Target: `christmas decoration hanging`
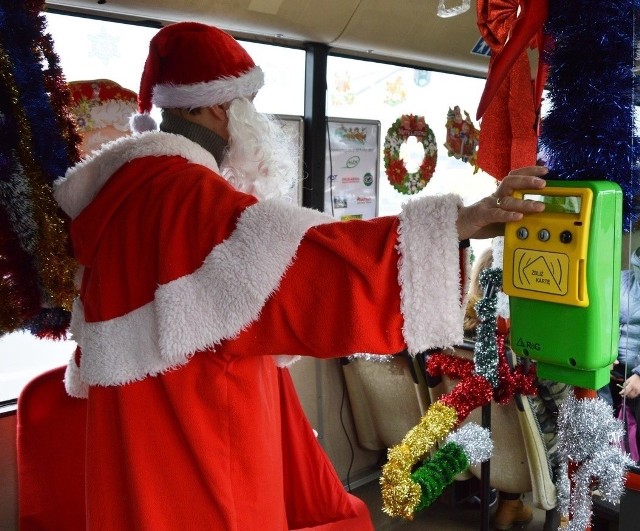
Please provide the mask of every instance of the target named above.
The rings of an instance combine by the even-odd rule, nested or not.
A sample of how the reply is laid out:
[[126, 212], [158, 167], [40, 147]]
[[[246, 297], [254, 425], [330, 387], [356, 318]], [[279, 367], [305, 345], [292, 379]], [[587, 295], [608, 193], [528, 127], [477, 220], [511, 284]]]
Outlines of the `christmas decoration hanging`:
[[0, 309], [0, 335], [17, 330], [28, 331], [40, 337], [63, 338], [69, 325], [71, 305], [77, 293], [73, 280], [77, 263], [71, 258], [66, 218], [53, 199], [52, 184], [73, 163], [79, 160], [78, 147], [80, 140], [67, 107], [70, 97], [50, 36], [45, 33], [45, 21], [41, 13], [44, 1], [6, 2], [0, 8], [0, 217], [0, 293], [4, 302]]
[[473, 423], [469, 423], [446, 437], [444, 446], [437, 451], [432, 458], [427, 460], [411, 474], [411, 479], [421, 487], [421, 499], [415, 511], [419, 511], [428, 507], [440, 496], [446, 487], [453, 482], [456, 475], [463, 472], [472, 464], [478, 464], [487, 460], [491, 457], [493, 446], [489, 431]]
[[619, 442], [623, 436], [624, 428], [622, 422], [614, 417], [613, 408], [601, 399], [577, 399], [571, 394], [563, 403], [560, 409], [558, 419], [558, 452], [561, 458], [561, 466], [557, 484], [558, 510], [569, 522], [568, 531], [581, 531], [589, 527], [592, 514], [592, 489], [598, 489], [603, 499], [613, 504], [617, 504], [624, 490], [624, 479], [625, 469], [633, 463], [629, 455], [622, 452]]
[[459, 106], [455, 106], [452, 110], [450, 107], [447, 114], [446, 129], [446, 140], [444, 146], [447, 150], [448, 156], [467, 162], [474, 167], [474, 173], [478, 171], [477, 162], [477, 153], [480, 133], [472, 121], [468, 112], [464, 111], [464, 119]]
[[548, 65], [548, 94], [549, 110], [543, 118], [540, 139], [542, 158], [550, 169], [549, 178], [568, 180], [609, 180], [619, 184], [623, 192], [623, 231], [634, 230], [638, 221], [638, 162], [640, 155], [640, 138], [634, 123], [634, 65], [635, 50], [634, 21], [638, 19], [634, 11], [640, 7], [639, 0], [573, 0], [564, 2], [549, 2], [549, 17], [545, 27], [554, 44], [543, 56]]
[[391, 516], [398, 516], [411, 520], [416, 512], [431, 503], [433, 495], [453, 472], [460, 463], [454, 459], [443, 457], [436, 462], [419, 467], [420, 472], [417, 476], [411, 473], [415, 465], [426, 456], [436, 442], [451, 432], [476, 408], [490, 404], [492, 399], [503, 404], [511, 400], [516, 393], [531, 395], [536, 394], [535, 369], [532, 364], [526, 370], [521, 364], [511, 371], [505, 356], [505, 338], [503, 334], [496, 332], [496, 301], [502, 277], [500, 268], [486, 269], [480, 277], [481, 286], [485, 289], [485, 297], [476, 304], [476, 312], [481, 323], [474, 353], [474, 361], [443, 353], [432, 353], [428, 356], [426, 370], [433, 378], [444, 375], [460, 380], [451, 392], [443, 396], [428, 409], [418, 425], [408, 432], [399, 444], [389, 450], [387, 463], [382, 467], [381, 487], [383, 511]]
[[478, 156], [478, 167], [500, 181], [513, 169], [535, 164], [537, 152], [537, 124], [539, 105], [538, 88], [543, 86], [541, 61], [534, 91], [531, 81], [531, 70], [527, 50], [534, 36], [539, 36], [536, 44], [540, 44], [542, 24], [546, 15], [546, 0], [477, 0], [477, 24], [484, 41], [492, 49], [486, 85], [478, 108], [476, 119], [482, 118]]

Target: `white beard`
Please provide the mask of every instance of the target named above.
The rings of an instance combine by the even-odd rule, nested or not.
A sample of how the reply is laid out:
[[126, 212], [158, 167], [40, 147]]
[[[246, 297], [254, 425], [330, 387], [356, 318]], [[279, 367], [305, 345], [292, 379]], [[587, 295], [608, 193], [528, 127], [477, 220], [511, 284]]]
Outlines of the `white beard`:
[[261, 200], [281, 197], [287, 193], [299, 178], [298, 171], [299, 150], [293, 140], [284, 131], [282, 124], [273, 117], [258, 112], [249, 100], [242, 98], [231, 101], [228, 113], [229, 144], [220, 168], [222, 175], [238, 190], [251, 194]]

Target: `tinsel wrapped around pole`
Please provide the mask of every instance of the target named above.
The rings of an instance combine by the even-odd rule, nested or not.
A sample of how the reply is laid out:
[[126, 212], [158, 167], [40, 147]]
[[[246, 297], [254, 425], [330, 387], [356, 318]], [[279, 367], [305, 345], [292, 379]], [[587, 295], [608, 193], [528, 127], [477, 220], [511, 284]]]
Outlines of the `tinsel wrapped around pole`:
[[551, 44], [542, 55], [548, 66], [547, 84], [549, 109], [542, 122], [540, 141], [541, 154], [550, 170], [549, 178], [567, 180], [610, 180], [620, 185], [624, 196], [624, 231], [633, 230], [638, 222], [638, 161], [640, 153], [640, 142], [634, 126], [634, 68], [635, 48], [634, 27], [635, 11], [640, 5], [640, 0], [549, 0], [549, 15], [545, 28]]
[[[429, 506], [441, 493], [454, 476], [464, 469], [464, 458], [459, 449], [449, 444], [450, 438], [431, 459], [426, 457], [436, 443], [460, 425], [474, 409], [491, 403], [492, 398], [501, 404], [508, 403], [516, 393], [530, 395], [536, 393], [535, 372], [532, 365], [526, 370], [519, 364], [513, 371], [506, 362], [504, 335], [496, 333], [496, 301], [502, 276], [501, 268], [485, 269], [480, 281], [485, 290], [485, 295], [475, 306], [481, 324], [473, 361], [443, 352], [433, 352], [427, 357], [426, 370], [431, 377], [446, 376], [460, 380], [450, 392], [431, 405], [418, 424], [408, 432], [399, 444], [389, 449], [387, 463], [383, 466], [380, 480], [383, 510], [387, 515], [402, 517], [411, 520], [416, 512]], [[473, 447], [480, 448], [478, 437], [472, 436]], [[420, 460], [425, 460], [421, 466], [414, 467]], [[457, 433], [467, 433], [463, 427]]]
[[558, 453], [561, 459], [561, 467], [557, 481], [558, 503], [558, 510], [569, 522], [568, 531], [582, 531], [589, 528], [592, 514], [592, 490], [597, 488], [604, 500], [617, 505], [624, 489], [624, 471], [632, 462], [630, 456], [621, 450], [620, 441], [625, 430], [621, 421], [615, 418], [612, 407], [602, 400], [583, 398], [571, 395], [563, 403], [559, 410], [558, 423]]
[[24, 1], [0, 3], [0, 299], [0, 335], [15, 331], [29, 331], [37, 336], [57, 339], [65, 337], [69, 324], [71, 306], [77, 292], [73, 281], [76, 265], [71, 255], [66, 218], [53, 198], [52, 183], [79, 159], [78, 147], [80, 139], [68, 109], [70, 95], [49, 35], [45, 33], [45, 20], [41, 12], [45, 1]]
[[[633, 31], [639, 0], [549, 0], [549, 19], [544, 27], [551, 44], [543, 53], [543, 59], [548, 66], [548, 111], [542, 122], [540, 140], [541, 155], [550, 170], [548, 178], [566, 180], [607, 180], [617, 183], [623, 191], [623, 230], [632, 232], [638, 224], [638, 164], [640, 146], [635, 126], [634, 83], [634, 66], [637, 42]], [[561, 409], [558, 430], [560, 456], [564, 458], [563, 471], [557, 485], [560, 512], [569, 519], [569, 531], [589, 529], [591, 517], [591, 490], [597, 487], [610, 503], [617, 503], [623, 490], [623, 479], [628, 459], [611, 440], [620, 437], [621, 430], [611, 411], [602, 400], [583, 396], [581, 400], [567, 400]], [[576, 396], [586, 395], [585, 390], [575, 388]]]
[[487, 379], [494, 389], [499, 386], [498, 365], [498, 356], [496, 336], [497, 322], [496, 308], [497, 302], [497, 293], [502, 284], [502, 270], [495, 268], [490, 268], [482, 271], [480, 275], [480, 284], [484, 291], [484, 297], [477, 303], [475, 308], [480, 321], [477, 330], [477, 337], [474, 352], [474, 361], [477, 373]]
[[453, 482], [456, 475], [462, 473], [472, 464], [477, 464], [488, 460], [491, 456], [493, 449], [493, 443], [491, 439], [489, 430], [485, 429], [474, 423], [468, 423], [455, 432], [448, 435], [444, 444], [431, 458], [427, 460], [411, 474], [411, 479], [420, 485], [422, 494], [416, 512], [428, 507], [441, 495], [445, 488]]

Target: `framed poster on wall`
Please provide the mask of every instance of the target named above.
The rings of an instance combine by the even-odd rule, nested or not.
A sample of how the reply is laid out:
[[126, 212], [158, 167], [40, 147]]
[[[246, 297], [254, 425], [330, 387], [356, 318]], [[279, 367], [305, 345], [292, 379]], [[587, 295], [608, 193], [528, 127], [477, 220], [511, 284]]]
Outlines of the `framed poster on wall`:
[[359, 119], [327, 118], [327, 135], [325, 169], [326, 173], [324, 211], [339, 220], [361, 219], [365, 220], [375, 218], [378, 214], [378, 196], [380, 141], [380, 131], [381, 125], [379, 121]]
[[289, 136], [297, 147], [296, 156], [297, 154], [298, 178], [285, 197], [289, 198], [298, 205], [302, 205], [303, 162], [302, 158], [304, 143], [304, 125], [302, 116], [284, 115], [274, 115], [282, 123], [285, 134]]

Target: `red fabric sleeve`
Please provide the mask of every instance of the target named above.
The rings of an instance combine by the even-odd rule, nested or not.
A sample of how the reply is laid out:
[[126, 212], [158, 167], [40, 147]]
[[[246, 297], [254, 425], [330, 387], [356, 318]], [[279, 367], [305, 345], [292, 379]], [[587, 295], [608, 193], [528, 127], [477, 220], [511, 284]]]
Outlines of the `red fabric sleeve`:
[[[402, 333], [403, 319], [400, 309], [400, 287], [398, 283], [397, 218], [384, 217], [368, 222], [351, 221], [320, 226], [309, 230], [298, 250], [295, 261], [286, 273], [278, 289], [267, 302], [259, 319], [225, 347], [237, 353], [308, 355], [319, 357], [339, 357], [357, 353], [395, 354], [406, 348]], [[321, 277], [325, 282], [308, 282]]]
[[[287, 520], [290, 529], [309, 528], [323, 524], [345, 520], [350, 522], [358, 516], [333, 466], [317, 440], [299, 402], [293, 382], [287, 369], [278, 369], [280, 385], [283, 464], [284, 485]], [[366, 518], [362, 520], [368, 523], [370, 519]], [[359, 527], [350, 527], [353, 531]]]

